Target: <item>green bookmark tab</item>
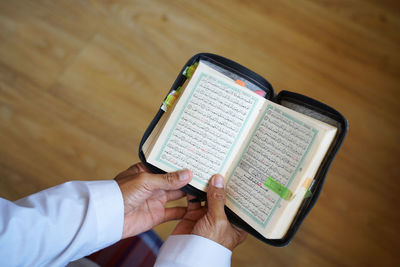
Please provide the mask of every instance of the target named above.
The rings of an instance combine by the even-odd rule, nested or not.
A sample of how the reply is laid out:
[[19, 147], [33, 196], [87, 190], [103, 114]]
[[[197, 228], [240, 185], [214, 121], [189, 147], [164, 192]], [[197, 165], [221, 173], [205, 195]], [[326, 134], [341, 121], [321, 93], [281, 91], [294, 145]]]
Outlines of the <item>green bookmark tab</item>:
[[285, 187], [277, 181], [271, 177], [268, 177], [264, 184], [267, 188], [279, 195], [282, 199], [289, 200], [290, 200], [293, 194], [292, 193], [289, 189]]
[[312, 192], [309, 190], [307, 190], [305, 195], [304, 198], [307, 198], [312, 196]]

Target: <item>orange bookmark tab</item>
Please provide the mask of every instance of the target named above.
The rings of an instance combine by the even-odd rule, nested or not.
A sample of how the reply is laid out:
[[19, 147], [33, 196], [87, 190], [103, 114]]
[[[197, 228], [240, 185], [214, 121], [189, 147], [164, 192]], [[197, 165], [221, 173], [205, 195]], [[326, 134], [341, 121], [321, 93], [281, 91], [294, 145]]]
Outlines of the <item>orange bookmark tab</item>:
[[307, 198], [312, 196], [312, 192], [309, 189], [312, 183], [313, 179], [312, 178], [308, 178], [303, 182], [302, 187], [305, 188], [307, 190], [305, 195], [304, 198]]
[[236, 80], [235, 83], [241, 86], [245, 87], [246, 83], [240, 80]]

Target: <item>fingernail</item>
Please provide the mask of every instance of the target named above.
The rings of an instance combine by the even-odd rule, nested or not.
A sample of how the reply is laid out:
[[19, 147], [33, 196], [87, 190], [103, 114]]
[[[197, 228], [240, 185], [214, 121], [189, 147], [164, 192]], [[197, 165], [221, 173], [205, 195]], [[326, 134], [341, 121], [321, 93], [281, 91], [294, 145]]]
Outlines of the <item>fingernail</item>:
[[224, 180], [222, 176], [217, 174], [216, 176], [215, 174], [213, 181], [213, 185], [218, 188], [223, 188], [224, 186]]
[[182, 170], [178, 172], [179, 178], [180, 181], [184, 181], [188, 180], [191, 176], [191, 171], [187, 169], [186, 170]]

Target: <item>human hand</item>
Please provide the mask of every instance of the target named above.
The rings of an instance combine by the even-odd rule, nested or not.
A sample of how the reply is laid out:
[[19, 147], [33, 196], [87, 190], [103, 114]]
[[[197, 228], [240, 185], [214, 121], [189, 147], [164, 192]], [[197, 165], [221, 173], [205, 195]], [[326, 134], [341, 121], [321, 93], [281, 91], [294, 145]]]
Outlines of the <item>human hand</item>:
[[191, 171], [187, 170], [163, 174], [152, 174], [142, 163], [138, 163], [117, 175], [115, 179], [119, 186], [122, 193], [124, 205], [124, 222], [122, 238], [133, 236], [150, 229], [159, 224], [168, 221], [182, 218], [186, 211], [186, 207], [179, 207], [165, 208], [165, 204], [170, 201], [176, 200], [185, 196], [185, 193], [177, 189], [182, 187], [191, 181], [192, 175]]
[[[248, 234], [243, 230], [231, 224], [227, 218], [224, 210], [225, 198], [224, 181], [222, 175], [214, 175], [211, 179], [208, 189], [207, 196], [207, 206], [202, 207], [200, 203], [192, 203], [188, 201], [188, 206], [187, 211], [183, 218], [176, 227], [172, 234], [176, 235], [183, 234], [193, 234], [205, 237], [222, 245], [231, 250], [244, 241]], [[188, 200], [193, 199], [193, 196], [188, 196]]]

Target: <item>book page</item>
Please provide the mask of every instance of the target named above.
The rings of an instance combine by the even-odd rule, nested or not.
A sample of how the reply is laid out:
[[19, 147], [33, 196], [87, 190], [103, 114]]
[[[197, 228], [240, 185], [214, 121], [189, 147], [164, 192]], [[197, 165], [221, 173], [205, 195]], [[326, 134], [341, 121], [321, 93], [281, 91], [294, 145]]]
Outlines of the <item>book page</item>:
[[285, 200], [264, 185], [269, 176], [295, 193], [300, 193], [299, 187], [318, 147], [326, 132], [326, 125], [322, 123], [269, 101], [247, 145], [240, 160], [234, 168], [226, 184], [227, 196], [227, 206], [259, 232], [269, 238], [280, 215], [289, 201]]
[[225, 175], [229, 167], [239, 150], [263, 105], [264, 98], [237, 84], [211, 68], [200, 62], [193, 76], [172, 112], [171, 116], [153, 147], [146, 161], [166, 171], [173, 171], [185, 168], [191, 169], [193, 173], [193, 179], [190, 184], [201, 190], [205, 190], [209, 179], [212, 175], [218, 173]]
[[[270, 234], [270, 238], [280, 238], [285, 235], [293, 220], [302, 202], [307, 191], [313, 183], [313, 179], [317, 172], [323, 159], [336, 135], [337, 128], [331, 125], [325, 123], [321, 123], [315, 127], [319, 128], [319, 133], [314, 141], [314, 143], [309, 152], [308, 158], [306, 156], [305, 162], [298, 178], [299, 183], [298, 184], [294, 195], [292, 199], [279, 208], [279, 217], [270, 221], [274, 221], [273, 231]], [[306, 117], [304, 120], [309, 126], [313, 127], [315, 122], [312, 118]]]
[[[151, 133], [148, 137], [144, 143], [142, 147], [142, 150], [146, 158], [147, 158], [157, 139], [161, 133], [162, 129], [164, 128], [172, 113], [176, 106], [176, 105], [172, 104], [172, 106], [167, 109], [156, 125], [153, 129]], [[181, 92], [185, 92], [184, 91], [188, 83], [187, 79], [181, 87]], [[176, 102], [179, 100], [180, 96], [179, 94], [177, 98], [175, 101]]]

